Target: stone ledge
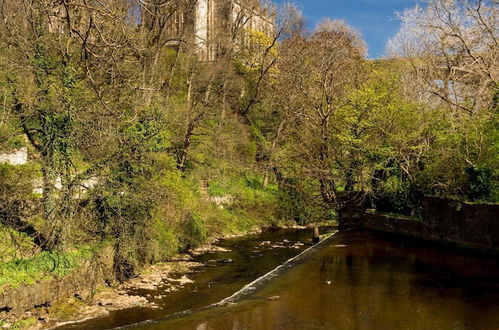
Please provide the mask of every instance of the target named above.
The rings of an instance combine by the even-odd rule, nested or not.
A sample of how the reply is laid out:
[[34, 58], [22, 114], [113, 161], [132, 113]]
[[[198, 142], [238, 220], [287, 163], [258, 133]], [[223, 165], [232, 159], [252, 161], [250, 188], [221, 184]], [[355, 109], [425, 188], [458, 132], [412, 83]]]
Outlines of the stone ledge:
[[422, 201], [423, 214], [422, 219], [410, 218], [402, 216], [383, 214], [369, 211], [361, 207], [351, 207], [340, 211], [340, 228], [347, 228], [356, 227], [369, 229], [450, 244], [457, 246], [485, 251], [494, 253], [499, 252], [499, 204], [487, 203], [467, 203], [438, 197], [426, 196]]

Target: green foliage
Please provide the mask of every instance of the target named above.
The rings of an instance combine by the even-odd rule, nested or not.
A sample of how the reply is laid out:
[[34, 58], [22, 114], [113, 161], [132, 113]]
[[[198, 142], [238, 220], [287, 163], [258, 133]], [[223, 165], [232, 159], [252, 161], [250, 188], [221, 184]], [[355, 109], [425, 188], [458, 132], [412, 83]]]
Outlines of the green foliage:
[[417, 176], [418, 182], [425, 193], [452, 197], [463, 200], [469, 199], [476, 200], [498, 201], [497, 190], [498, 178], [497, 169], [499, 165], [499, 151], [498, 146], [499, 136], [497, 132], [498, 124], [498, 115], [485, 109], [471, 117], [462, 117], [454, 118], [445, 113], [438, 119], [439, 123], [433, 126], [432, 134], [433, 138], [432, 147], [425, 156], [423, 169]]
[[[30, 165], [14, 166], [6, 164], [0, 164], [0, 262], [5, 259], [23, 255], [27, 252], [31, 251], [33, 240], [17, 230], [28, 231], [28, 225], [40, 226], [40, 223], [35, 223], [35, 218], [31, 211], [37, 202], [37, 198], [33, 193], [34, 183], [37, 177], [37, 173], [36, 166]], [[12, 245], [15, 241], [16, 245]]]
[[309, 181], [289, 180], [279, 188], [278, 195], [278, 217], [286, 221], [295, 222], [300, 225], [305, 225], [312, 222], [323, 221], [331, 221], [336, 219], [336, 211], [331, 208], [324, 208], [321, 204], [317, 204], [317, 200], [315, 196], [320, 189], [317, 181]]
[[67, 275], [73, 270], [80, 266], [82, 262], [94, 256], [99, 250], [99, 246], [86, 246], [84, 247], [75, 247], [73, 250], [65, 252], [43, 252], [30, 259], [16, 259], [6, 262], [0, 264], [0, 287], [7, 285], [15, 287], [32, 284], [36, 281], [44, 278], [48, 276], [54, 276], [61, 277]]
[[466, 197], [471, 201], [479, 202], [477, 201], [492, 202], [497, 201], [499, 196], [498, 193], [499, 188], [498, 184], [499, 182], [498, 173], [495, 173], [492, 168], [485, 167], [477, 168], [471, 167], [466, 169], [467, 178]]
[[150, 253], [149, 262], [155, 262], [167, 260], [176, 254], [177, 254], [181, 247], [181, 243], [179, 242], [179, 238], [172, 229], [172, 228], [168, 226], [167, 222], [163, 219], [155, 217], [150, 228], [148, 227], [150, 239], [150, 248], [149, 246]]
[[206, 242], [207, 236], [208, 236], [206, 228], [204, 223], [200, 216], [196, 214], [189, 214], [186, 219], [182, 226], [182, 246], [185, 248], [191, 247], [196, 247]]
[[421, 194], [417, 192], [408, 180], [402, 176], [398, 175], [392, 173], [392, 174], [378, 184], [376, 186], [374, 193], [374, 201], [377, 211], [387, 213], [392, 213], [409, 216], [416, 216], [420, 215], [420, 207], [419, 203], [421, 199]]
[[229, 186], [225, 185], [222, 183], [218, 181], [214, 181], [210, 183], [208, 187], [208, 192], [210, 196], [217, 196], [219, 197], [229, 195], [231, 194], [231, 190], [230, 190]]
[[3, 225], [0, 225], [0, 263], [6, 262], [15, 259], [19, 259], [33, 254], [33, 251], [36, 251], [36, 247], [33, 243], [33, 239], [29, 237], [24, 233], [21, 233], [12, 228], [7, 227]]
[[226, 177], [210, 181], [208, 189], [209, 196], [227, 198], [229, 202], [222, 209], [218, 208], [212, 208], [204, 215], [207, 219], [207, 226], [210, 230], [211, 234], [236, 233], [243, 233], [257, 227], [274, 227], [280, 225], [283, 219], [279, 213], [279, 198], [280, 192], [275, 184], [270, 184], [266, 187], [263, 187], [263, 178], [255, 173], [247, 172], [240, 173], [236, 172]]
[[243, 230], [252, 226], [250, 225], [263, 227], [276, 225], [278, 221], [277, 216], [277, 199], [276, 192], [269, 189], [256, 189], [250, 186], [246, 186], [238, 190], [235, 198], [235, 202], [231, 209], [237, 215], [247, 220], [247, 225], [243, 227]]
[[37, 323], [38, 322], [36, 318], [34, 317], [30, 317], [25, 319], [24, 319], [13, 324], [11, 328], [12, 329], [29, 329], [35, 326]]
[[0, 164], [0, 197], [4, 200], [14, 198], [21, 200], [29, 198], [31, 196], [33, 189], [33, 181], [37, 173], [36, 167], [32, 165], [25, 165], [15, 166], [7, 164]]

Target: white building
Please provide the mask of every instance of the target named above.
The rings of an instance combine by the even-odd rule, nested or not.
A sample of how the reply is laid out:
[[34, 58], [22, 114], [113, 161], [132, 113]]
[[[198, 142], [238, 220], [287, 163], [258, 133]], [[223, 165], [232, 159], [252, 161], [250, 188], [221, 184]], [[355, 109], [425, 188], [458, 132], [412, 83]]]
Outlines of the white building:
[[0, 164], [20, 165], [24, 165], [27, 163], [28, 159], [28, 151], [26, 147], [17, 150], [11, 153], [0, 154]]

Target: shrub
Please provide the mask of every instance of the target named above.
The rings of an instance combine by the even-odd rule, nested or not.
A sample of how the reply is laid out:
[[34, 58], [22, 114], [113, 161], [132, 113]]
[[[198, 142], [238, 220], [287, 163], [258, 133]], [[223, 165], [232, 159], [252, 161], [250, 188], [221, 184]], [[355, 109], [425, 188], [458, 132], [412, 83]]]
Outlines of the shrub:
[[196, 247], [200, 245], [206, 241], [207, 237], [207, 231], [204, 223], [198, 214], [192, 213], [188, 213], [186, 220], [181, 227], [182, 231], [181, 235], [182, 239], [182, 247], [186, 249]]
[[471, 201], [476, 201], [494, 202], [498, 196], [499, 185], [498, 184], [498, 178], [496, 173], [494, 173], [493, 169], [489, 167], [468, 167], [466, 170], [467, 177], [467, 181], [465, 189], [465, 194], [467, 198]]
[[92, 257], [99, 250], [99, 246], [86, 246], [79, 247], [67, 252], [43, 252], [32, 258], [28, 259], [16, 259], [0, 264], [0, 287], [4, 285], [9, 285], [15, 287], [22, 285], [28, 285], [33, 283], [37, 280], [47, 276], [64, 276], [68, 274], [74, 269], [81, 265], [82, 262]]

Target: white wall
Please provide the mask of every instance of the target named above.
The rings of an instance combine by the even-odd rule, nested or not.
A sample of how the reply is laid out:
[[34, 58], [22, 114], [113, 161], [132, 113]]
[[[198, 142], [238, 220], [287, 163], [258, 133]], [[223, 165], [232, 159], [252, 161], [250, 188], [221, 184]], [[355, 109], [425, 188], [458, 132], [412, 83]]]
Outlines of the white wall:
[[196, 8], [195, 27], [195, 42], [197, 46], [198, 50], [199, 57], [201, 60], [205, 60], [207, 56], [208, 27], [209, 13], [209, 0], [197, 0]]
[[24, 147], [12, 153], [6, 154], [0, 154], [0, 163], [2, 164], [19, 165], [23, 165], [27, 163], [28, 159], [28, 152], [26, 147]]

